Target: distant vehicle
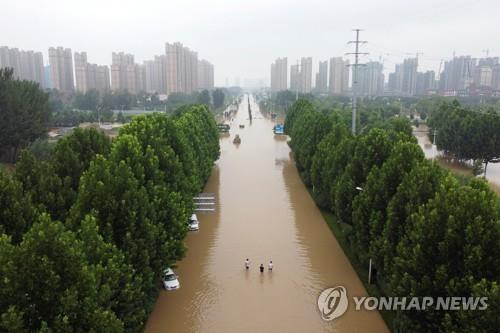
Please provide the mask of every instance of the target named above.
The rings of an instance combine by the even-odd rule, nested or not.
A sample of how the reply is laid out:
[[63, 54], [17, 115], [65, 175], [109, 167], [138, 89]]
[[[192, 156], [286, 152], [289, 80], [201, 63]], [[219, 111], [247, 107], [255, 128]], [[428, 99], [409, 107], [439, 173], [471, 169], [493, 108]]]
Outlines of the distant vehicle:
[[219, 132], [226, 133], [224, 132], [229, 132], [230, 128], [230, 125], [228, 124], [221, 123], [217, 125]]
[[168, 290], [175, 290], [180, 288], [180, 282], [179, 284], [178, 278], [174, 272], [171, 268], [168, 268], [164, 270], [163, 279], [163, 284], [165, 289]]
[[[198, 231], [199, 229], [199, 221], [197, 219], [193, 219], [191, 217], [188, 221], [188, 227], [189, 231]], [[196, 218], [196, 215], [195, 216]]]
[[283, 135], [284, 133], [284, 125], [282, 124], [278, 124], [274, 126], [273, 130], [274, 134], [279, 135]]
[[241, 143], [241, 139], [239, 135], [237, 134], [233, 140], [234, 145], [235, 144], [239, 144]]
[[190, 220], [198, 221], [197, 215], [194, 213], [193, 213], [190, 218]]
[[243, 128], [246, 126], [243, 124], [241, 124], [240, 123], [239, 128]]

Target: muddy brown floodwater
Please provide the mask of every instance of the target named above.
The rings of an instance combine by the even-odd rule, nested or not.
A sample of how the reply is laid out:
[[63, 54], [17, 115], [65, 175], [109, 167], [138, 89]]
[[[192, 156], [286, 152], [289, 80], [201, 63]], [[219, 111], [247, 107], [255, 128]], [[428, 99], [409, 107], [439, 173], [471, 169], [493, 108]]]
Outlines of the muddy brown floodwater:
[[[231, 135], [221, 138], [221, 155], [204, 190], [217, 195], [217, 208], [215, 213], [199, 214], [200, 231], [189, 233], [185, 241], [189, 251], [176, 269], [181, 286], [179, 290], [171, 292], [162, 291], [146, 326], [145, 332], [389, 332], [378, 311], [355, 311], [351, 296], [367, 296], [365, 289], [299, 177], [285, 137], [275, 137], [271, 131], [274, 123], [261, 115], [254, 100], [250, 97], [254, 118], [252, 124], [248, 119], [246, 95], [231, 126]], [[317, 306], [317, 297], [323, 289], [339, 285], [346, 287], [350, 303], [345, 315], [330, 322], [323, 321]], [[243, 139], [239, 146], [233, 145], [232, 140], [237, 133]], [[244, 258], [250, 258], [251, 266], [247, 272], [244, 268]], [[275, 268], [271, 273], [267, 272], [267, 264], [272, 259]], [[262, 262], [266, 267], [265, 273], [260, 274], [258, 267]], [[239, 128], [238, 124], [245, 124], [244, 130]]]
[[[472, 176], [472, 166], [446, 159], [442, 151], [437, 150], [436, 146], [432, 144], [428, 136], [428, 127], [425, 125], [421, 125], [420, 127], [414, 130], [414, 134], [418, 142], [424, 153], [426, 158], [431, 159], [437, 159], [440, 164], [450, 170], [456, 173], [468, 176]], [[490, 182], [492, 187], [496, 193], [500, 194], [500, 163], [488, 163], [486, 179]]]

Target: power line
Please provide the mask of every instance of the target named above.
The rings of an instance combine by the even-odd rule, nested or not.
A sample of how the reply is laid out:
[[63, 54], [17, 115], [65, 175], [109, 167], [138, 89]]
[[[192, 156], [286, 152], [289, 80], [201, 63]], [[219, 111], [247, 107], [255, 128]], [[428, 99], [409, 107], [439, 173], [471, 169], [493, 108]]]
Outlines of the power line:
[[356, 40], [347, 42], [350, 44], [355, 44], [355, 52], [350, 53], [346, 53], [346, 55], [355, 55], [355, 62], [352, 66], [353, 66], [353, 80], [352, 89], [353, 93], [352, 98], [352, 131], [353, 135], [356, 135], [356, 117], [357, 99], [358, 71], [358, 67], [364, 65], [359, 63], [359, 55], [368, 55], [368, 53], [359, 52], [359, 45], [368, 43], [365, 41], [359, 41], [359, 34], [361, 29], [353, 29], [356, 33]]

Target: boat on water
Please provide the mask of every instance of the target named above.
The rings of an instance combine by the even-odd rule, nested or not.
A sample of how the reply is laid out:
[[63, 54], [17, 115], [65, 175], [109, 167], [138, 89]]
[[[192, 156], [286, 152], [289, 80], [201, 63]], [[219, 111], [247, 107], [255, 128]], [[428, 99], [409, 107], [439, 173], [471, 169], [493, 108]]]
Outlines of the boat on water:
[[274, 134], [279, 135], [284, 135], [284, 125], [282, 124], [276, 124], [273, 129]]
[[241, 143], [241, 139], [239, 135], [237, 133], [234, 139], [233, 138], [233, 143], [235, 144], [239, 144]]

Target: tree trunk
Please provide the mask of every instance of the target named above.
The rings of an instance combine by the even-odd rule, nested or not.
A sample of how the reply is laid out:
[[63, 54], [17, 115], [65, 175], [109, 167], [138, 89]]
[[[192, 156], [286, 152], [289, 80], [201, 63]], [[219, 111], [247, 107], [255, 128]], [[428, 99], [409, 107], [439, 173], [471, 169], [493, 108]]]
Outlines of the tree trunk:
[[16, 146], [13, 148], [13, 152], [11, 158], [11, 163], [14, 164], [16, 163], [19, 147], [20, 146]]
[[487, 159], [485, 162], [484, 175], [483, 177], [485, 180], [486, 176], [487, 169], [488, 163], [489, 162]]

